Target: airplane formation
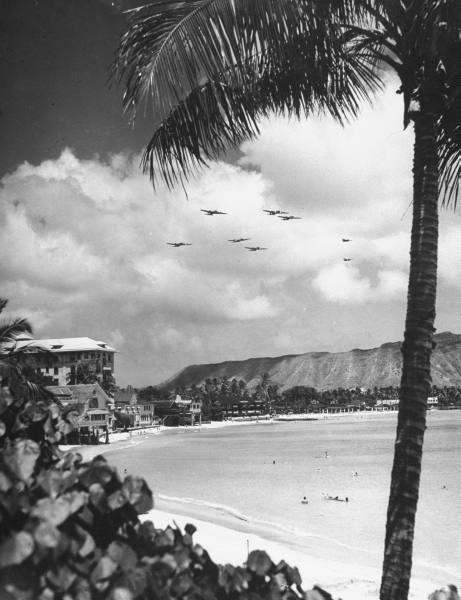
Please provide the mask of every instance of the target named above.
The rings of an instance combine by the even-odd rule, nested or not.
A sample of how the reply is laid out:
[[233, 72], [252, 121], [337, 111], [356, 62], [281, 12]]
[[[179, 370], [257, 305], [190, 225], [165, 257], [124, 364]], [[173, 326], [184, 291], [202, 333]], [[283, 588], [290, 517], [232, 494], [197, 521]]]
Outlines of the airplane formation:
[[[290, 215], [285, 211], [277, 209], [264, 209], [262, 210], [270, 216], [275, 216], [284, 221], [298, 220], [303, 218], [298, 216]], [[225, 215], [228, 213], [213, 209], [200, 209], [206, 216]], [[267, 247], [253, 246], [245, 246], [244, 248], [251, 252], [257, 252], [267, 250]], [[192, 244], [188, 242], [165, 242], [171, 246], [177, 248], [185, 246], [191, 246]], [[234, 244], [250, 240], [252, 238], [245, 238], [242, 237], [238, 238], [233, 238], [227, 241]], [[348, 238], [343, 238], [341, 240], [344, 244], [353, 241]], [[343, 262], [350, 262], [353, 258], [344, 257]]]

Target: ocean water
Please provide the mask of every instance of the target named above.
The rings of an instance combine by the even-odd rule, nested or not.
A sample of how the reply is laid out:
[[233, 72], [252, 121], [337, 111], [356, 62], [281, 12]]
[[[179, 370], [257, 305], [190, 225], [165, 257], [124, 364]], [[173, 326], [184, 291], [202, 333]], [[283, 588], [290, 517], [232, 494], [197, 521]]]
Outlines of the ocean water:
[[[346, 419], [242, 425], [218, 429], [173, 430], [135, 442], [130, 447], [111, 451], [108, 457], [120, 470], [144, 476], [153, 491], [157, 508], [206, 520], [282, 542], [294, 548], [319, 557], [350, 564], [351, 572], [362, 567], [381, 568], [386, 514], [396, 421], [396, 415], [380, 415], [375, 418], [353, 421]], [[431, 411], [428, 415], [428, 428], [426, 432], [421, 487], [416, 526], [414, 556], [414, 575], [440, 583], [461, 583], [461, 411]], [[347, 503], [326, 500], [325, 495], [348, 497]], [[305, 495], [309, 504], [300, 503]]]

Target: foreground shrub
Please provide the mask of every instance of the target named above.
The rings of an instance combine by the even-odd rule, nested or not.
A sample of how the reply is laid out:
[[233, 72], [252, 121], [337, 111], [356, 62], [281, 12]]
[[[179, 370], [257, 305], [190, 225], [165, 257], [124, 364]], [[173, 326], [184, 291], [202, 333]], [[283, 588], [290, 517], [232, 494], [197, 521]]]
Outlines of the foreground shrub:
[[17, 364], [3, 361], [1, 368], [0, 411], [0, 600], [117, 600], [185, 598], [220, 599], [244, 598], [296, 599], [302, 595], [300, 573], [282, 561], [276, 566], [264, 551], [253, 551], [245, 565], [240, 567], [215, 565], [205, 550], [193, 541], [194, 526], [188, 524], [183, 532], [176, 528], [157, 529], [150, 521], [141, 523], [137, 516], [153, 508], [152, 493], [142, 478], [129, 476], [122, 479], [101, 455], [86, 463], [78, 453], [61, 453], [58, 442], [71, 431], [74, 415], [63, 411], [54, 398], [44, 390], [27, 384]]

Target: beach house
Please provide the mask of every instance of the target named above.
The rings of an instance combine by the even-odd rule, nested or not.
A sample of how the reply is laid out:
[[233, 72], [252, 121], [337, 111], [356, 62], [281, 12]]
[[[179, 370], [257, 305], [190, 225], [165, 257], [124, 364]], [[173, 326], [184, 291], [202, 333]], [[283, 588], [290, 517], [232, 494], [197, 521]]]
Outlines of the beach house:
[[95, 443], [111, 431], [113, 427], [114, 417], [112, 407], [112, 400], [101, 387], [98, 383], [61, 386], [47, 386], [47, 390], [51, 392], [64, 409], [64, 414], [73, 413], [74, 431], [68, 437], [68, 443]]

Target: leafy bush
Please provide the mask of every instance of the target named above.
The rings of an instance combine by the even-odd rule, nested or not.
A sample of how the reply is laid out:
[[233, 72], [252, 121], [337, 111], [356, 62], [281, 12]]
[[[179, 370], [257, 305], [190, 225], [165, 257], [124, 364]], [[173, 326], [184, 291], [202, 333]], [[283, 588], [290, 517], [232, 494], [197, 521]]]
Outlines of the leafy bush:
[[[276, 566], [264, 551], [252, 551], [245, 566], [217, 565], [211, 560], [207, 552], [193, 541], [194, 526], [186, 525], [184, 533], [177, 528], [158, 529], [149, 521], [141, 523], [137, 517], [153, 507], [153, 497], [143, 478], [128, 476], [123, 480], [101, 455], [85, 463], [79, 453], [62, 453], [58, 447], [59, 440], [72, 429], [73, 413], [65, 414], [54, 398], [40, 387], [27, 385], [18, 368], [2, 365], [0, 397], [0, 600], [77, 600], [188, 599], [223, 600], [246, 599], [295, 600], [303, 595], [299, 572], [282, 561]], [[330, 597], [317, 589], [307, 594], [312, 599]]]

